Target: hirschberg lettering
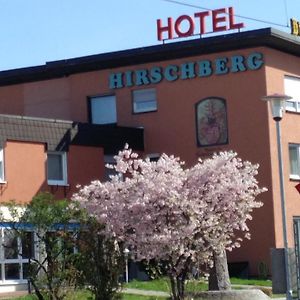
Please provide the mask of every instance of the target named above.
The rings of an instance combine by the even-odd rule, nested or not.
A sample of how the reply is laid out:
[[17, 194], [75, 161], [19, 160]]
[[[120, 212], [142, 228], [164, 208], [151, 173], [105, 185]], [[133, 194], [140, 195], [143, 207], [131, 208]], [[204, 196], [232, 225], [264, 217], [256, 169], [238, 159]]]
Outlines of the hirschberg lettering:
[[238, 55], [234, 55], [230, 57], [221, 57], [214, 60], [204, 60], [186, 62], [179, 65], [172, 64], [165, 67], [155, 66], [149, 69], [128, 70], [124, 72], [119, 72], [110, 74], [109, 79], [109, 89], [117, 89], [125, 87], [138, 86], [142, 86], [152, 84], [157, 84], [164, 80], [171, 82], [178, 80], [191, 80], [195, 78], [207, 77], [214, 75], [220, 76], [221, 75], [225, 75], [229, 73], [238, 73], [250, 70], [259, 70], [264, 64], [263, 54], [259, 52], [252, 52], [248, 56]]

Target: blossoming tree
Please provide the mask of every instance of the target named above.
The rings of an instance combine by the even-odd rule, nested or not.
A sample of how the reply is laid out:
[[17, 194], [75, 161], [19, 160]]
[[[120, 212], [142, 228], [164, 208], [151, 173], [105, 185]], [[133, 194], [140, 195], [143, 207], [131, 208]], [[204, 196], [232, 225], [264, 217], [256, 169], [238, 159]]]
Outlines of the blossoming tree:
[[[178, 158], [163, 154], [157, 162], [152, 162], [148, 159], [141, 159], [127, 147], [116, 156], [116, 165], [108, 167], [115, 169], [119, 175], [112, 176], [110, 181], [106, 182], [94, 181], [83, 188], [72, 198], [77, 201], [102, 223], [106, 224], [105, 229], [106, 234], [117, 239], [132, 251], [134, 257], [137, 261], [146, 260], [157, 260], [164, 261], [171, 284], [172, 299], [176, 300], [184, 298], [184, 282], [195, 265], [211, 265], [213, 253], [218, 253], [226, 249], [231, 249], [240, 245], [241, 237], [251, 238], [246, 222], [251, 219], [251, 212], [262, 205], [255, 197], [265, 190], [260, 188], [255, 178], [259, 166], [240, 160], [234, 152], [224, 152], [198, 163], [191, 168], [184, 168], [184, 163]], [[235, 237], [238, 230], [243, 234]]]

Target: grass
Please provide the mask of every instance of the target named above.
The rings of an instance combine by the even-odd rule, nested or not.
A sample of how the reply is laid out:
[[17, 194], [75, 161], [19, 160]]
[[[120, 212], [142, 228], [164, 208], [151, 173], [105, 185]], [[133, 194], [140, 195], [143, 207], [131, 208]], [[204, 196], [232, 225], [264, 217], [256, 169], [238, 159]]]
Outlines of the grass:
[[[161, 278], [149, 281], [142, 281], [134, 280], [124, 285], [124, 288], [131, 288], [145, 290], [170, 292], [169, 284], [167, 278]], [[231, 283], [237, 285], [249, 285], [261, 287], [272, 287], [272, 280], [250, 279], [231, 278]], [[193, 280], [188, 282], [186, 287], [186, 291], [191, 292], [197, 292], [201, 291], [208, 290], [208, 286], [207, 282]], [[149, 296], [134, 295], [126, 294], [122, 294], [122, 300], [164, 300], [168, 299], [167, 297]], [[86, 300], [91, 294], [87, 291], [80, 291], [76, 293], [76, 297], [73, 293], [67, 300]], [[37, 298], [33, 296], [26, 296], [22, 297], [14, 298], [14, 300], [36, 300]], [[274, 298], [277, 296], [275, 294]]]
[[271, 298], [275, 298], [273, 299], [279, 298], [283, 298], [287, 295], [283, 294], [273, 294]]
[[[169, 290], [169, 284], [167, 278], [160, 278], [162, 279], [157, 279], [149, 281], [142, 281], [134, 280], [125, 285], [125, 287], [129, 288], [133, 288], [146, 290], [161, 291], [168, 292]], [[249, 285], [271, 287], [272, 285], [272, 281], [270, 280], [254, 279], [249, 279], [231, 278], [231, 284], [242, 285]], [[200, 291], [207, 290], [208, 286], [206, 282], [202, 281], [200, 281], [192, 280], [187, 283], [187, 288], [186, 286], [187, 291]]]
[[231, 284], [243, 285], [247, 285], [262, 286], [270, 287], [272, 286], [272, 282], [271, 280], [259, 279], [248, 279], [234, 278], [230, 278]]
[[133, 280], [128, 283], [123, 286], [127, 288], [132, 288], [145, 290], [160, 291], [168, 292], [169, 291], [168, 280], [165, 278], [159, 278], [161, 279], [156, 279], [149, 281], [145, 281]]
[[[89, 291], [81, 290], [83, 291], [78, 291], [75, 293], [69, 293], [71, 294], [67, 296], [66, 300], [84, 300], [89, 299], [90, 296], [91, 298], [91, 293]], [[9, 300], [38, 300], [38, 298], [34, 295], [25, 295], [27, 296], [17, 297]]]
[[[125, 285], [123, 286], [127, 288], [132, 288], [145, 290], [158, 291], [169, 292], [170, 290], [169, 283], [167, 278], [160, 278], [162, 279], [157, 279], [149, 281], [142, 281], [134, 280]], [[199, 291], [203, 291], [208, 289], [208, 285], [204, 281], [192, 280], [187, 282], [186, 291], [192, 292]]]

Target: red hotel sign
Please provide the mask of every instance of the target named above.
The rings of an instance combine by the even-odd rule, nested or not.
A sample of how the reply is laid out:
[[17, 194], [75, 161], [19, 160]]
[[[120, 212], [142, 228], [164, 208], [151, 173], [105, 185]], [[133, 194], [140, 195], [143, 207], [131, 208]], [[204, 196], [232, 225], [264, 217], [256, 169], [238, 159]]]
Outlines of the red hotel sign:
[[[166, 39], [172, 39], [178, 37], [178, 38], [191, 36], [195, 34], [199, 34], [212, 33], [207, 31], [206, 26], [208, 21], [212, 28], [212, 32], [217, 32], [243, 28], [245, 23], [236, 23], [234, 19], [234, 11], [232, 6], [228, 8], [224, 8], [201, 12], [195, 13], [193, 17], [186, 15], [181, 15], [174, 21], [170, 16], [167, 20], [167, 24], [163, 24], [162, 20], [160, 19], [157, 20], [157, 37], [159, 41]], [[182, 29], [183, 25], [186, 28]], [[165, 35], [163, 38], [163, 33]]]

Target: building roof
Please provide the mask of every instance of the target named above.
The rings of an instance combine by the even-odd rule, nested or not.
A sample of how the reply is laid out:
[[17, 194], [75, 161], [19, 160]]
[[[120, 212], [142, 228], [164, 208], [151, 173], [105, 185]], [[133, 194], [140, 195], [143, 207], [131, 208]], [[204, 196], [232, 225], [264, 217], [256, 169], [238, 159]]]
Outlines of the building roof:
[[300, 56], [300, 37], [271, 28], [265, 28], [256, 30], [227, 34], [190, 40], [178, 42], [171, 42], [164, 44], [121, 51], [107, 53], [55, 61], [48, 62], [44, 65], [23, 68], [4, 71], [0, 71], [0, 86], [64, 77], [72, 74], [118, 67], [147, 63], [157, 61], [168, 60], [190, 56], [255, 47], [264, 46], [279, 50], [293, 55]]
[[40, 118], [28, 117], [9, 115], [0, 115], [0, 147], [8, 140], [46, 143], [48, 151], [67, 151], [70, 145], [80, 145], [85, 146], [104, 147], [104, 154], [116, 154], [118, 150], [123, 148], [126, 142], [135, 150], [144, 150], [143, 128], [132, 128], [113, 125], [99, 125], [69, 121]]

